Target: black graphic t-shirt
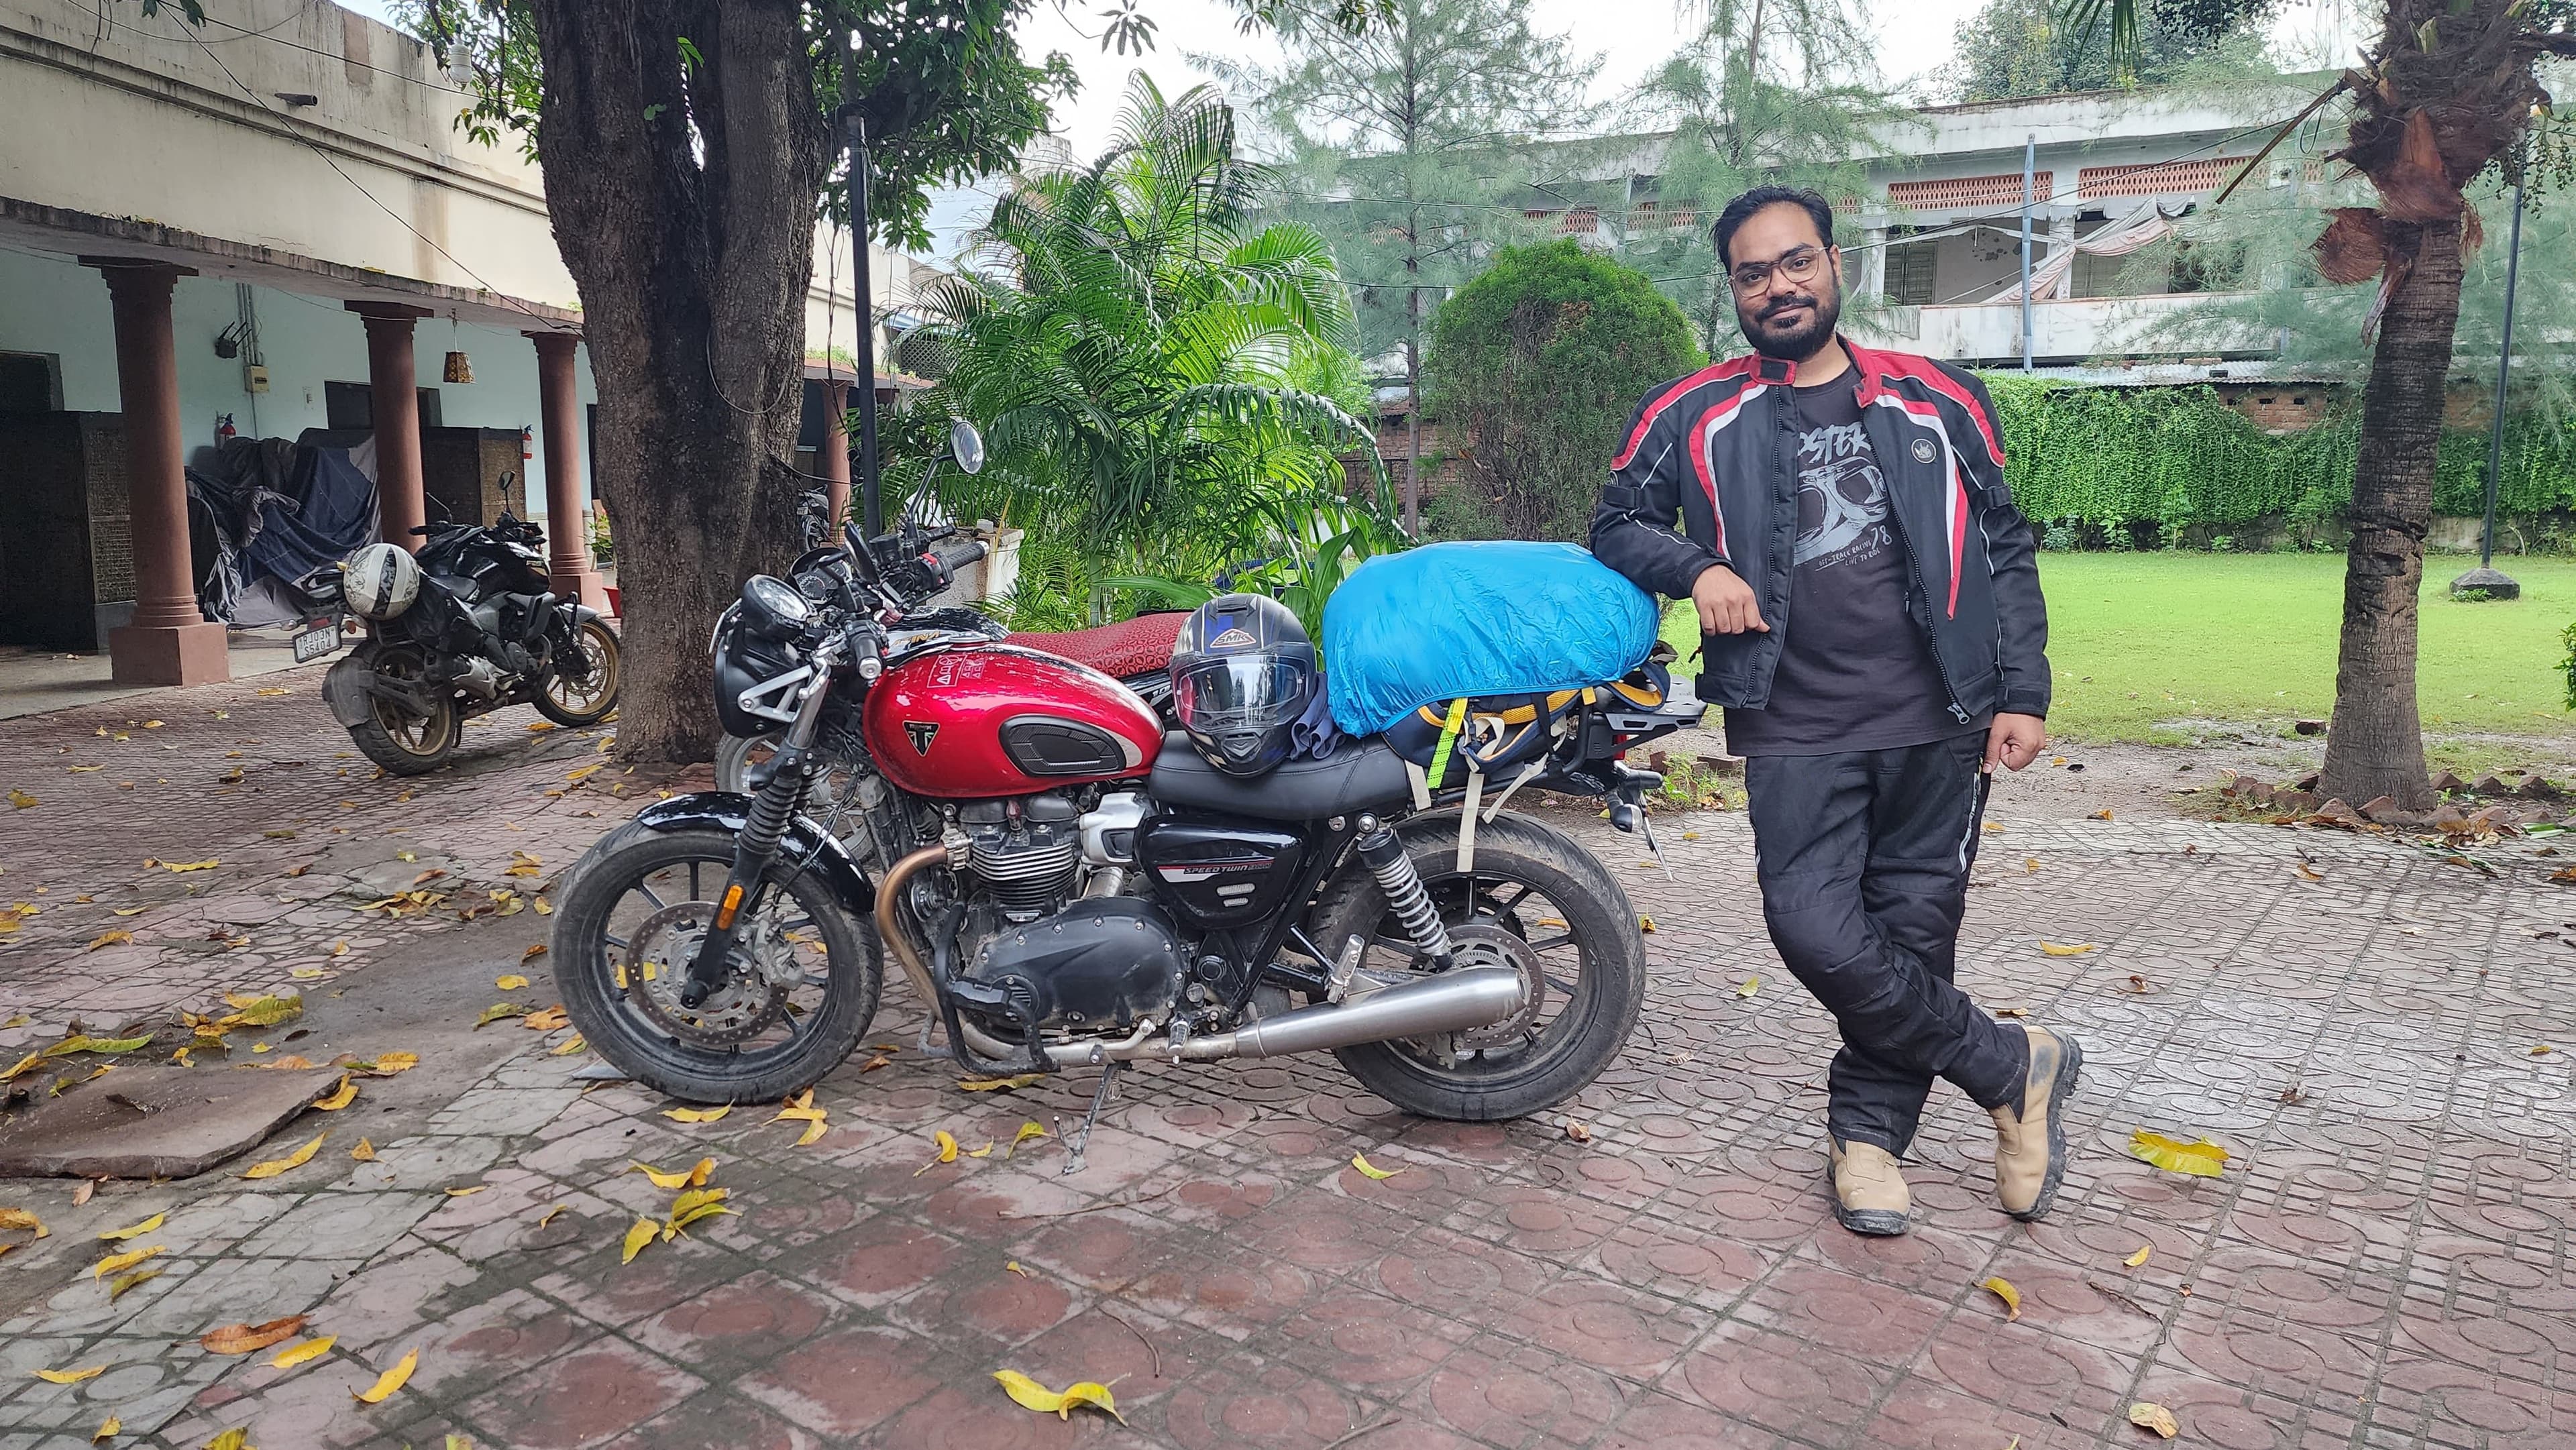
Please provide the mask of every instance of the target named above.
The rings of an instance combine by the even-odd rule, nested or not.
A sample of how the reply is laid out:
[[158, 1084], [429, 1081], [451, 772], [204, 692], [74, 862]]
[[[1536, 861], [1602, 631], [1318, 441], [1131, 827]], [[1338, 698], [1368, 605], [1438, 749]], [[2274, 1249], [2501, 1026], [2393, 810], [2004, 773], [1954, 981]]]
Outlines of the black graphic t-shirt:
[[1726, 710], [1728, 747], [1736, 755], [1808, 755], [1920, 745], [1984, 727], [1957, 719], [1921, 626], [1908, 615], [1911, 565], [1889, 513], [1888, 489], [1862, 425], [1854, 378], [1849, 373], [1825, 384], [1792, 390], [1797, 436], [1798, 530], [1784, 643], [1765, 710]]

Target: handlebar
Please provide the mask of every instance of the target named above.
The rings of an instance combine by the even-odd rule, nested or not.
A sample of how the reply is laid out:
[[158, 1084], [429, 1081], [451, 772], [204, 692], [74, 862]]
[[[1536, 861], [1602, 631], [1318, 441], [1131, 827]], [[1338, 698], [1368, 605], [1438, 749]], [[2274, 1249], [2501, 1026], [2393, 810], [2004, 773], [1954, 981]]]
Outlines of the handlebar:
[[981, 540], [968, 540], [961, 544], [933, 548], [930, 552], [952, 578], [959, 569], [985, 559], [989, 553], [987, 547]]

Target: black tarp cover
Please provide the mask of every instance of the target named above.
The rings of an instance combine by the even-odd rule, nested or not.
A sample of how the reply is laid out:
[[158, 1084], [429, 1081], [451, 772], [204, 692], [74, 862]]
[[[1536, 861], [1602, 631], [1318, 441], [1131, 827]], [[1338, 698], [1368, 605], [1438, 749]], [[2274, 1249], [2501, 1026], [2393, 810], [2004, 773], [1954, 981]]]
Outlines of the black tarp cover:
[[286, 585], [315, 569], [345, 558], [378, 535], [375, 484], [345, 449], [306, 445], [279, 438], [257, 440], [236, 437], [225, 441], [186, 473], [199, 602], [208, 616], [239, 627], [289, 622], [299, 613]]

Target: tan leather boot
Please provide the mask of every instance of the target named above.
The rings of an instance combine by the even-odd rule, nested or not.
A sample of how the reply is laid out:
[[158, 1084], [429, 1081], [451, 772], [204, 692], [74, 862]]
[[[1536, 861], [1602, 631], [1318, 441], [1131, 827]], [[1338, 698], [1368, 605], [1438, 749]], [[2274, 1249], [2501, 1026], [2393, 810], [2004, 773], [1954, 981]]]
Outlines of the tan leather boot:
[[2047, 1214], [2061, 1185], [2067, 1156], [2063, 1112], [2077, 1082], [2082, 1056], [2076, 1041], [2041, 1027], [2025, 1025], [2031, 1059], [2021, 1098], [1991, 1111], [1999, 1133], [1994, 1165], [2000, 1205], [2015, 1219], [2034, 1220]]
[[1895, 1157], [1877, 1145], [1858, 1141], [1847, 1143], [1829, 1138], [1834, 1218], [1853, 1233], [1870, 1236], [1896, 1236], [1909, 1230], [1910, 1195]]

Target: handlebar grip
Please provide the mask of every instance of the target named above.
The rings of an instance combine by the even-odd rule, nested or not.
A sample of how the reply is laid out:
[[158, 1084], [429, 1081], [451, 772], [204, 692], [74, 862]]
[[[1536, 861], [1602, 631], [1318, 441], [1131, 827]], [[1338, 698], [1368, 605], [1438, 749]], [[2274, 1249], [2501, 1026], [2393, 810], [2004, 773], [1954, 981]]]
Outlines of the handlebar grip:
[[962, 544], [938, 548], [931, 551], [952, 576], [961, 568], [986, 558], [988, 553], [987, 547], [981, 540], [970, 540]]

